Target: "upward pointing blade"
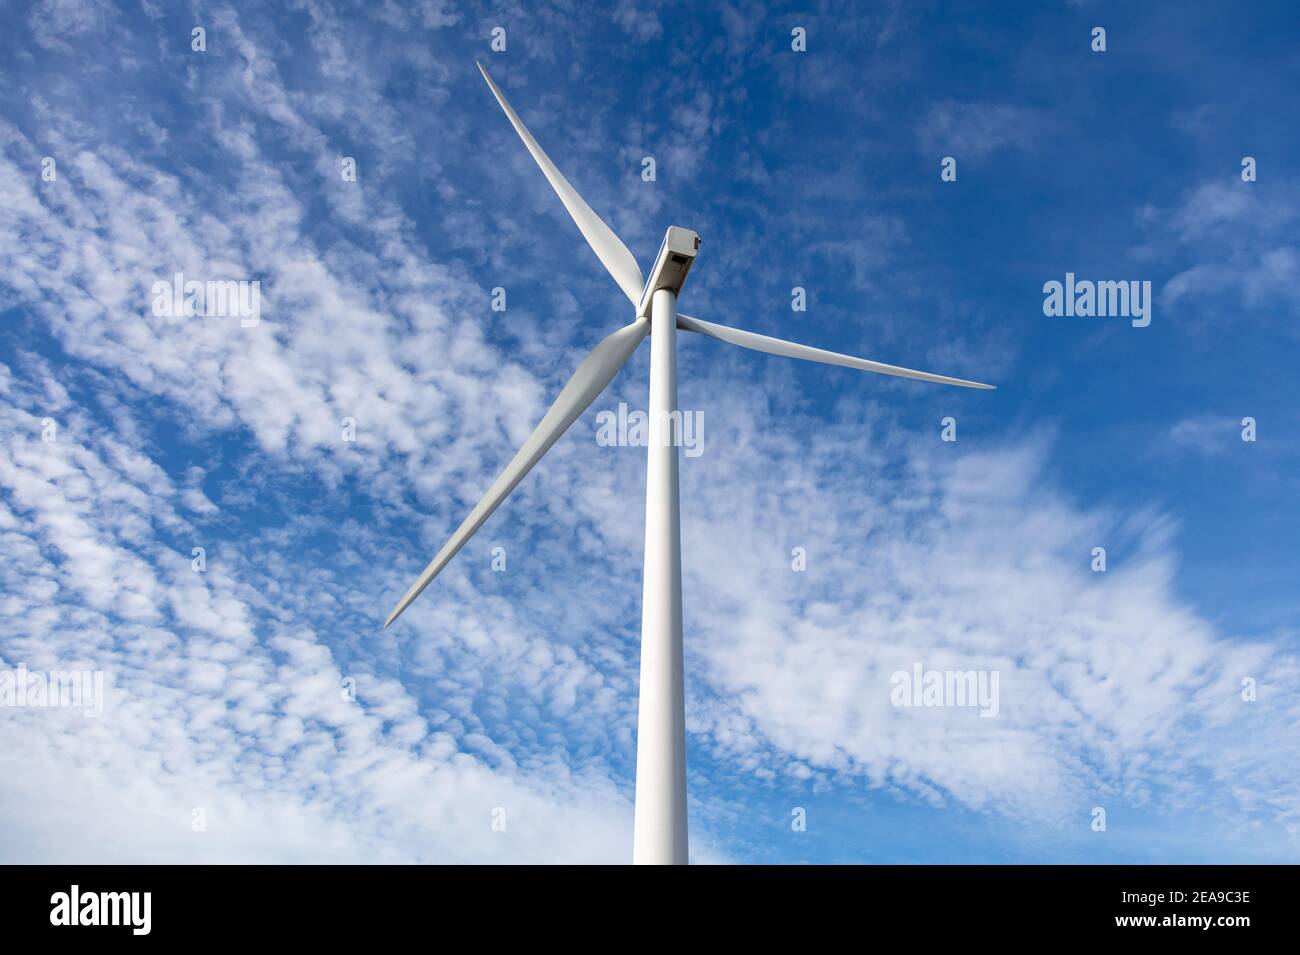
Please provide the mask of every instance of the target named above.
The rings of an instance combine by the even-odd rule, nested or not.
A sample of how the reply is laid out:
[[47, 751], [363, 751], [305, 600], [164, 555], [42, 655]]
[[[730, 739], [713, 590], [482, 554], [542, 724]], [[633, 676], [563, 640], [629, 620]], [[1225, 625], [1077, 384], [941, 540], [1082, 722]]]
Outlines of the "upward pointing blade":
[[575, 420], [584, 412], [623, 366], [649, 331], [649, 322], [641, 320], [614, 332], [599, 343], [579, 366], [536, 428], [512, 460], [388, 616], [384, 626], [389, 626], [421, 593]]
[[610, 274], [634, 305], [638, 305], [645, 283], [635, 259], [622, 241], [593, 211], [559, 171], [520, 119], [482, 65], [477, 64], [486, 82], [526, 147], [539, 166], [592, 249]]
[[912, 379], [977, 389], [994, 390], [997, 386], [915, 370], [842, 354], [779, 339], [731, 327], [710, 323], [678, 313], [678, 327], [703, 334], [732, 344], [775, 355], [841, 366]]

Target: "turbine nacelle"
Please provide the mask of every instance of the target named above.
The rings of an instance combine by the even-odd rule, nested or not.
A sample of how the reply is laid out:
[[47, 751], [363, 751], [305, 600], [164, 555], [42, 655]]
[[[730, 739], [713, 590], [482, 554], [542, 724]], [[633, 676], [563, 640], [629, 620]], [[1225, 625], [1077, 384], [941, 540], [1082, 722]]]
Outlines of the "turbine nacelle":
[[685, 228], [669, 226], [637, 306], [637, 318], [649, 318], [654, 292], [665, 288], [678, 296], [696, 256], [700, 243], [698, 234]]

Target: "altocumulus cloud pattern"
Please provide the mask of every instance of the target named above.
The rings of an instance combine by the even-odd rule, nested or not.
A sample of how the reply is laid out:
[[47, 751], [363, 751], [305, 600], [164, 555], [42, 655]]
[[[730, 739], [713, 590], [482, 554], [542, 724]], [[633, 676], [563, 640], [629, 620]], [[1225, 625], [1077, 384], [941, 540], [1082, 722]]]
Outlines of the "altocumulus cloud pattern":
[[396, 625], [382, 618], [530, 433], [582, 357], [629, 309], [516, 138], [473, 64], [482, 60], [560, 169], [647, 268], [668, 223], [702, 236], [686, 310], [706, 320], [1001, 386], [984, 394], [786, 361], [680, 334], [679, 407], [695, 414], [697, 445], [680, 459], [691, 860], [698, 862], [1296, 861], [1300, 856], [1300, 668], [1297, 664], [1298, 339], [1295, 8], [1289, 5], [1004, 4], [993, 10], [910, 3], [786, 7], [407, 4], [139, 4], [46, 0], [0, 12], [0, 417], [0, 858], [7, 862], [278, 861], [625, 862], [631, 851], [646, 456], [625, 411], [644, 408], [649, 349], [643, 348]]

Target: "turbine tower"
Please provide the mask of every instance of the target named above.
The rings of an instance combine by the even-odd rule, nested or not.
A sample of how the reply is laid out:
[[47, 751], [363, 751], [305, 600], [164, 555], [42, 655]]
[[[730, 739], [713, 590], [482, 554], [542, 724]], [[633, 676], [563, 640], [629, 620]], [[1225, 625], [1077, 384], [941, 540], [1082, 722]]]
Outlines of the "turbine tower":
[[592, 210], [549, 159], [481, 64], [483, 77], [514, 128], [593, 251], [635, 307], [634, 321], [604, 338], [581, 363], [530, 437], [387, 617], [386, 628], [415, 600], [534, 466], [613, 379], [648, 333], [651, 337], [645, 538], [633, 863], [684, 864], [688, 861], [678, 453], [672, 425], [677, 397], [676, 330], [682, 329], [760, 352], [919, 380], [983, 390], [993, 386], [835, 353], [689, 317], [677, 312], [677, 300], [701, 242], [693, 231], [669, 226], [647, 282], [626, 245]]

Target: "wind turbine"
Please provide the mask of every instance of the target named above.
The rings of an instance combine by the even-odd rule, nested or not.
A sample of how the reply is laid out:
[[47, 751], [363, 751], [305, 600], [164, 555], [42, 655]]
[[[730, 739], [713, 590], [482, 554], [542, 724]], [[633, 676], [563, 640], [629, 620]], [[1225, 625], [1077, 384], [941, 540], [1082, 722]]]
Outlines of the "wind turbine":
[[642, 629], [634, 823], [633, 863], [684, 864], [688, 861], [678, 462], [678, 450], [670, 432], [677, 395], [676, 329], [683, 329], [761, 352], [918, 380], [986, 390], [994, 386], [853, 357], [700, 320], [677, 312], [677, 300], [700, 244], [695, 232], [674, 226], [669, 227], [646, 282], [626, 245], [592, 210], [550, 160], [480, 63], [479, 69], [500, 106], [593, 251], [635, 307], [634, 321], [604, 338], [581, 363], [530, 437], [387, 617], [386, 628], [416, 599], [551, 447], [600, 394], [649, 333], [651, 340]]

